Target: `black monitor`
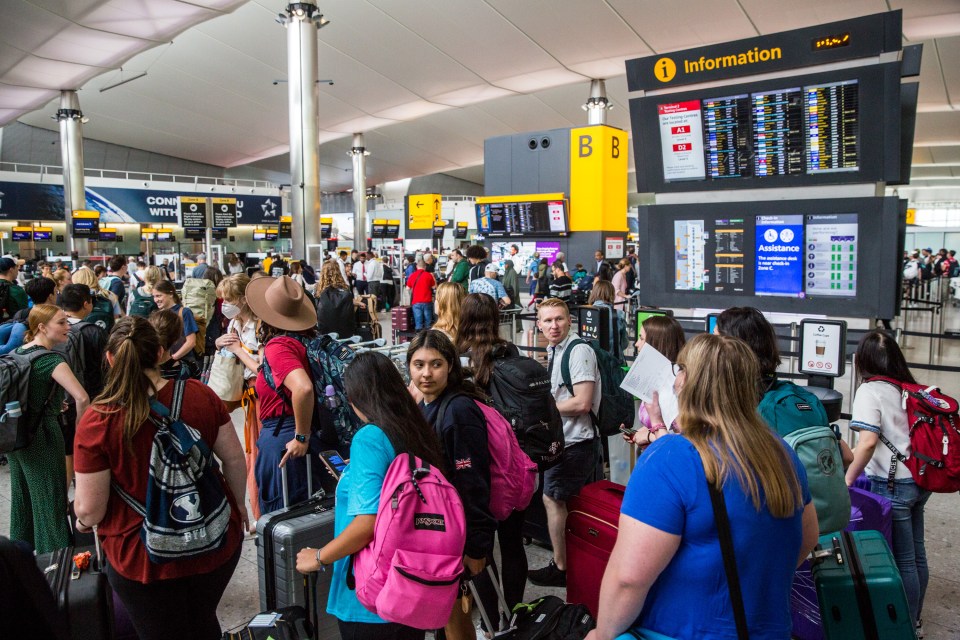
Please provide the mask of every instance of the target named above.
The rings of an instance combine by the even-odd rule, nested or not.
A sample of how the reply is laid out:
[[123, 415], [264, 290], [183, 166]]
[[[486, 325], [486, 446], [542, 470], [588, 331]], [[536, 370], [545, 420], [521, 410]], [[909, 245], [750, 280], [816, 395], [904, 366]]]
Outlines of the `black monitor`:
[[79, 218], [73, 217], [72, 222], [73, 235], [77, 238], [97, 238], [99, 233], [99, 219], [87, 218]]
[[28, 242], [33, 240], [33, 234], [32, 229], [23, 230], [13, 229], [12, 234], [12, 240], [16, 242]]
[[898, 292], [899, 202], [896, 198], [840, 198], [827, 200], [766, 201], [650, 206], [640, 208], [640, 254], [649, 256], [650, 267], [641, 271], [639, 286], [647, 304], [687, 308], [723, 308], [747, 304], [772, 312], [829, 314], [862, 317], [893, 317]]
[[455, 229], [455, 239], [466, 239], [468, 234], [468, 227], [464, 226], [460, 226], [458, 225]]
[[795, 187], [831, 184], [895, 181], [900, 177], [901, 133], [900, 63], [891, 63], [637, 98], [630, 103], [639, 192], [664, 192]]
[[371, 236], [375, 238], [381, 239], [386, 237], [386, 224], [380, 223], [372, 223]]
[[47, 242], [52, 241], [52, 231], [36, 231], [36, 229], [33, 233], [33, 241], [38, 242]]
[[566, 236], [568, 232], [567, 201], [559, 198], [559, 200], [531, 200], [495, 203], [475, 204], [479, 232], [486, 237], [525, 237], [548, 236]]
[[106, 231], [100, 230], [98, 236], [98, 240], [104, 242], [112, 242], [117, 241], [117, 235], [116, 231]]
[[399, 235], [399, 231], [400, 225], [397, 223], [390, 223], [388, 222], [385, 228], [385, 238], [397, 238]]

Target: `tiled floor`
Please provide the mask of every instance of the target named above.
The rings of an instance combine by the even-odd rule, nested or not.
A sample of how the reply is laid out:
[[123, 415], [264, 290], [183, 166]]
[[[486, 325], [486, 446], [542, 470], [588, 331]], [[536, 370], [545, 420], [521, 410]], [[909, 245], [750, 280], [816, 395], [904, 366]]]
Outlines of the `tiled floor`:
[[[960, 555], [955, 544], [960, 526], [960, 502], [957, 495], [938, 494], [931, 497], [926, 510], [926, 546], [929, 559], [930, 579], [924, 610], [925, 637], [931, 640], [960, 640], [960, 608], [956, 605], [960, 597]], [[248, 536], [244, 541], [241, 561], [220, 605], [219, 614], [224, 628], [231, 628], [242, 624], [259, 611], [255, 540]], [[960, 374], [915, 370], [916, 377], [925, 382], [940, 385], [945, 392], [956, 397], [960, 396]], [[10, 485], [7, 467], [0, 467], [0, 535], [9, 531]], [[908, 361], [926, 363], [928, 351], [926, 339], [913, 337], [908, 339], [906, 353]], [[935, 364], [960, 365], [960, 340], [944, 340], [942, 356], [934, 360]], [[527, 555], [531, 569], [542, 566], [551, 558], [548, 551], [536, 546], [529, 546]], [[948, 306], [945, 319], [946, 329], [960, 329], [960, 311]], [[850, 376], [850, 371], [836, 383], [836, 388], [845, 395], [844, 410], [849, 410]], [[532, 599], [547, 592], [562, 596], [564, 590], [538, 588], [528, 584], [527, 598]], [[514, 335], [518, 342], [531, 340], [531, 331]], [[923, 331], [929, 330], [919, 321], [910, 323], [909, 329]], [[384, 323], [384, 335], [390, 335], [389, 317]], [[235, 424], [240, 424], [241, 416], [234, 413]], [[504, 338], [514, 333], [505, 328]]]

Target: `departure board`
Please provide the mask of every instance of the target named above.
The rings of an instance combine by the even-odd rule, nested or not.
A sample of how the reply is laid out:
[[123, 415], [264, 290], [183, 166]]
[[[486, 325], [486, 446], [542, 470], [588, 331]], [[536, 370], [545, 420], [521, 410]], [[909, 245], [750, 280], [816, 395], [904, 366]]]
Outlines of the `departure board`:
[[746, 94], [707, 99], [702, 101], [702, 113], [708, 176], [715, 179], [722, 178], [734, 178], [752, 175], [750, 129], [750, 96]]
[[807, 155], [808, 171], [812, 173], [856, 171], [859, 167], [859, 83], [852, 80], [804, 87], [807, 130]]
[[525, 201], [476, 204], [479, 231], [483, 234], [492, 237], [551, 235], [567, 235], [566, 203], [563, 199], [554, 201]]
[[800, 87], [757, 93], [751, 95], [754, 157], [754, 174], [759, 177], [798, 174], [803, 173], [805, 143], [803, 125], [803, 93]]
[[740, 218], [716, 219], [714, 234], [715, 241], [714, 250], [714, 292], [727, 292], [742, 293], [744, 289], [744, 219]]

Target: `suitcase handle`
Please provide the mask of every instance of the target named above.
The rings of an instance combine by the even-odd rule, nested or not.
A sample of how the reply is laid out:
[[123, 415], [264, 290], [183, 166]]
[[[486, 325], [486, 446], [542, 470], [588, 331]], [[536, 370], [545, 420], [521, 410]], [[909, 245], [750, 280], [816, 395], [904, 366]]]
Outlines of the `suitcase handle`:
[[[283, 504], [284, 508], [288, 508], [290, 506], [289, 501], [289, 494], [287, 468], [285, 464], [281, 469], [282, 492]], [[304, 457], [306, 458], [308, 495], [312, 496], [314, 492], [313, 489], [312, 466], [312, 462], [309, 451]]]

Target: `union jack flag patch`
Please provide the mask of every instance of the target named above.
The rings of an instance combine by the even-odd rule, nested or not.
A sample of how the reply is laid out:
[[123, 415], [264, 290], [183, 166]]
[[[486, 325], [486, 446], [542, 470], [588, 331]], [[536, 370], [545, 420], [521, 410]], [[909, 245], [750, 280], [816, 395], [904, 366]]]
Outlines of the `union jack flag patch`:
[[462, 459], [455, 459], [455, 470], [462, 470], [472, 468], [472, 463], [470, 458], [466, 458]]

